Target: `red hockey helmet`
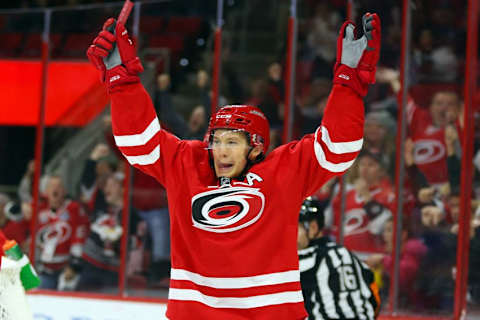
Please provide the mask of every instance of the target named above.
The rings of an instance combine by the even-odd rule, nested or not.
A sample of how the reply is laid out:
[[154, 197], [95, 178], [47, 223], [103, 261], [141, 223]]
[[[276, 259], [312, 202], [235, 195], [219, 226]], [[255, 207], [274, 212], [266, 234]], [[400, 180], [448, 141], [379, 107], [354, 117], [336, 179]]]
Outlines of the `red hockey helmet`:
[[262, 151], [264, 155], [268, 149], [270, 141], [270, 129], [268, 120], [258, 107], [246, 105], [228, 105], [219, 109], [212, 117], [210, 121], [206, 136], [207, 142], [211, 142], [213, 132], [217, 129], [226, 129], [239, 130], [248, 133], [250, 145], [254, 147], [259, 145], [263, 146]]

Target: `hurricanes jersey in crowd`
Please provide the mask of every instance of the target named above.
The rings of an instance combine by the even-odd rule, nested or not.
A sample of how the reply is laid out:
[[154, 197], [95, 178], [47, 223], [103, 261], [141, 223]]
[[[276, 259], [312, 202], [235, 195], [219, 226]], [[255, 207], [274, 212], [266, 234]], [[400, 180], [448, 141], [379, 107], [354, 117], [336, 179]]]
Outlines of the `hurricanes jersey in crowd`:
[[[89, 215], [90, 221], [90, 231], [83, 248], [82, 258], [98, 268], [118, 272], [120, 262], [121, 240], [124, 231], [122, 225], [123, 208], [116, 208], [108, 207], [106, 211], [100, 210], [95, 210]], [[137, 226], [140, 219], [135, 209], [130, 208], [129, 231], [128, 236], [136, 236]]]
[[61, 207], [54, 211], [49, 208], [44, 203], [40, 208], [38, 216], [38, 227], [36, 243], [40, 250], [37, 256], [40, 262], [39, 270], [49, 272], [58, 271], [67, 265], [71, 256], [76, 257], [80, 257], [82, 253], [82, 249], [88, 230], [88, 218], [82, 207], [75, 201], [66, 200]]
[[[407, 118], [409, 129], [409, 134], [414, 144], [414, 161], [418, 168], [425, 176], [430, 185], [439, 185], [448, 182], [447, 157], [445, 139], [445, 129], [437, 127], [433, 125], [432, 118], [428, 110], [417, 106], [414, 100], [410, 97], [407, 104]], [[460, 126], [456, 123], [457, 132]]]
[[113, 130], [116, 143], [131, 164], [156, 178], [167, 190], [171, 224], [171, 260], [172, 266], [167, 315], [168, 319], [196, 319], [221, 320], [258, 319], [304, 319], [306, 315], [303, 304], [296, 246], [298, 215], [302, 201], [321, 187], [326, 181], [348, 169], [361, 149], [364, 123], [364, 110], [361, 97], [348, 87], [335, 85], [328, 101], [322, 124], [314, 134], [307, 135], [303, 139], [277, 148], [262, 161], [252, 166], [242, 179], [227, 179], [219, 183], [211, 164], [206, 142], [181, 140], [161, 128], [150, 98], [141, 84], [129, 84], [118, 88], [111, 93]]
[[342, 246], [330, 241], [326, 236], [312, 241], [309, 247], [298, 251], [299, 256], [302, 288], [305, 301], [305, 305], [309, 315], [309, 320], [346, 319], [366, 319], [371, 320], [375, 319], [380, 302], [377, 288], [374, 282], [373, 272], [354, 255]]
[[[383, 252], [383, 242], [382, 233], [385, 222], [391, 218], [394, 211], [394, 204], [395, 196], [391, 184], [386, 178], [377, 185], [373, 186], [369, 189], [371, 198], [367, 203], [352, 185], [347, 185], [346, 192], [344, 226], [344, 244], [348, 249], [353, 251], [363, 259], [363, 255], [378, 252]], [[341, 218], [341, 194], [337, 193], [333, 200], [331, 205], [326, 211], [326, 221], [334, 236], [338, 237], [338, 228]]]

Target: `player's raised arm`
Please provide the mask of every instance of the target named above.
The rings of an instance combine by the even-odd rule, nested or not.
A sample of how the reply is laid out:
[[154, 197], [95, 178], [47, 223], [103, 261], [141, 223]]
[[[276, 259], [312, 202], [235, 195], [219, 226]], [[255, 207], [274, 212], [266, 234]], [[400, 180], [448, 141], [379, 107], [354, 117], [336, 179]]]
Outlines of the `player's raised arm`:
[[333, 173], [339, 174], [348, 169], [361, 149], [363, 141], [364, 109], [362, 98], [367, 94], [368, 85], [375, 82], [376, 65], [379, 59], [381, 30], [379, 17], [375, 14], [366, 13], [362, 20], [364, 35], [356, 40], [355, 33], [355, 25], [349, 21], [345, 22], [341, 28], [337, 42], [337, 57], [334, 71], [333, 88], [328, 100], [322, 123], [315, 133], [315, 154], [321, 167]]
[[[111, 17], [105, 23], [102, 29], [86, 52], [90, 61], [100, 72], [101, 81], [106, 85], [111, 101], [112, 125], [115, 142], [130, 164], [131, 164], [164, 182], [163, 169], [170, 165], [179, 143], [178, 139], [162, 130], [150, 97], [140, 82], [139, 74], [143, 71], [143, 67], [137, 55], [134, 41], [130, 37], [124, 25]], [[160, 146], [172, 152], [162, 152], [162, 158], [160, 162]]]

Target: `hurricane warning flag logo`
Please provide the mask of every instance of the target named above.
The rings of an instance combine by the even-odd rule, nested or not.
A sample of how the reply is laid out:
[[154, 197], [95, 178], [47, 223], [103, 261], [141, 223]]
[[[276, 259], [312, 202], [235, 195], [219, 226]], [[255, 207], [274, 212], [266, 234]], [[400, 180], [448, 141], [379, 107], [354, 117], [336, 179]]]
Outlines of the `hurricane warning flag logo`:
[[197, 228], [212, 232], [222, 233], [235, 231], [246, 227], [256, 222], [261, 216], [263, 212], [265, 203], [265, 197], [258, 189], [245, 187], [231, 187], [207, 191], [196, 195], [192, 199], [192, 218], [193, 226]]

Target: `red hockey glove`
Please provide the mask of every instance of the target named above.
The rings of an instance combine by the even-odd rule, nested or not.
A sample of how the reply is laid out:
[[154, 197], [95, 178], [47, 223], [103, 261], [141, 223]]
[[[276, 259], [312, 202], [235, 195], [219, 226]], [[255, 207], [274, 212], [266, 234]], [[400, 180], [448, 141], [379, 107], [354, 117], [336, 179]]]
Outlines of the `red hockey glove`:
[[355, 25], [350, 21], [346, 21], [341, 28], [337, 42], [337, 57], [334, 69], [334, 83], [342, 84], [350, 87], [356, 91], [359, 95], [363, 96], [367, 95], [368, 85], [375, 82], [376, 65], [379, 59], [381, 38], [381, 26], [379, 17], [375, 14], [366, 13], [362, 19], [364, 34], [360, 39], [355, 39]]
[[[121, 84], [130, 83], [135, 83], [140, 81], [138, 74], [143, 71], [143, 67], [139, 59], [136, 54], [136, 49], [134, 43], [130, 38], [123, 24], [117, 22], [112, 17], [105, 22], [102, 30], [94, 40], [92, 45], [87, 49], [87, 55], [90, 61], [100, 72], [101, 81], [107, 85], [109, 91]], [[114, 35], [111, 31], [115, 30]]]

